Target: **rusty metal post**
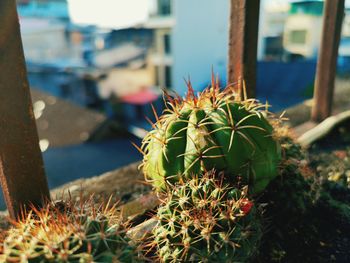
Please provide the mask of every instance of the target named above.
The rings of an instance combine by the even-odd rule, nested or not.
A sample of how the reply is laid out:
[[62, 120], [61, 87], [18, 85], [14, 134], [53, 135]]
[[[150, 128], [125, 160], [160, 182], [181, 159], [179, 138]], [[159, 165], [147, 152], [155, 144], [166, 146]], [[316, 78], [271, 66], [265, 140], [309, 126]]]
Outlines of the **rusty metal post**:
[[324, 6], [323, 28], [320, 48], [319, 51], [315, 83], [314, 100], [311, 117], [313, 121], [321, 121], [330, 116], [331, 114], [334, 89], [334, 84], [336, 72], [338, 50], [340, 41], [342, 24], [344, 13], [344, 0], [326, 0]]
[[228, 84], [239, 83], [237, 92], [241, 92], [242, 84], [244, 80], [248, 97], [256, 97], [256, 80], [257, 52], [258, 36], [259, 18], [260, 0], [231, 0], [230, 22], [229, 27], [229, 45], [228, 68]]
[[15, 0], [1, 0], [0, 3], [0, 176], [1, 184], [8, 210], [11, 217], [16, 218], [19, 214], [23, 206], [31, 204], [39, 206], [44, 198], [49, 198], [49, 193], [47, 181], [44, 171], [43, 164], [33, 112], [28, 82], [27, 80], [25, 63], [21, 41], [19, 24]]

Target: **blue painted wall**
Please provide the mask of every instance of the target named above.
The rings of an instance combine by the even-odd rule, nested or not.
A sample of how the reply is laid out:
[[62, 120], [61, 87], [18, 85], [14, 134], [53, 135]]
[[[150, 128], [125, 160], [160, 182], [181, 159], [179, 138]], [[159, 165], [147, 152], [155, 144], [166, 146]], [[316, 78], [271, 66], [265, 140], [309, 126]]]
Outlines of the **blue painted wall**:
[[212, 66], [217, 74], [218, 72], [224, 83], [226, 82], [224, 78], [226, 74], [227, 55], [228, 49], [228, 30], [229, 4], [229, 0], [220, 0], [220, 4], [215, 0], [174, 0], [176, 25], [173, 30], [173, 35], [172, 40], [174, 64], [173, 69], [173, 87], [179, 94], [184, 95], [186, 87], [183, 79], [190, 76], [196, 90], [202, 90], [208, 83], [208, 75], [210, 77]]
[[281, 62], [258, 62], [257, 77], [257, 98], [264, 103], [267, 101], [273, 106], [270, 110], [275, 111], [279, 111], [299, 103], [309, 98], [307, 94], [312, 94], [312, 89], [316, 68], [316, 61], [301, 61], [297, 62], [291, 62], [287, 63]]

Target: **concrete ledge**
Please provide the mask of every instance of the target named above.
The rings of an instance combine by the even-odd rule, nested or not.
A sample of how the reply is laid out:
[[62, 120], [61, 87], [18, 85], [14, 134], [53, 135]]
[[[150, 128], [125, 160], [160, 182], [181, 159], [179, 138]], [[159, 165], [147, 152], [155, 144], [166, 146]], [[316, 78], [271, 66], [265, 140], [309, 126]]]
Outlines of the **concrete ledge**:
[[328, 118], [316, 126], [308, 130], [302, 135], [298, 138], [298, 142], [304, 147], [308, 147], [318, 140], [328, 135], [334, 128], [342, 123], [347, 121], [350, 120], [350, 111], [346, 111], [339, 114]]
[[53, 199], [65, 199], [70, 197], [77, 200], [81, 198], [87, 198], [93, 195], [96, 199], [103, 198], [109, 198], [112, 194], [114, 201], [119, 199], [123, 202], [127, 202], [149, 192], [152, 188], [147, 184], [145, 183], [143, 174], [138, 169], [139, 163], [134, 163], [113, 171], [97, 176], [90, 178], [82, 178], [71, 182], [54, 189], [50, 192]]
[[[337, 114], [347, 110], [350, 108], [350, 80], [342, 78], [337, 78], [335, 84], [335, 90], [333, 102], [333, 114]], [[285, 117], [289, 118], [289, 123], [291, 127], [295, 127], [304, 123], [310, 121], [311, 109], [313, 104], [313, 100], [312, 99], [304, 101], [304, 102], [289, 108], [286, 111]]]

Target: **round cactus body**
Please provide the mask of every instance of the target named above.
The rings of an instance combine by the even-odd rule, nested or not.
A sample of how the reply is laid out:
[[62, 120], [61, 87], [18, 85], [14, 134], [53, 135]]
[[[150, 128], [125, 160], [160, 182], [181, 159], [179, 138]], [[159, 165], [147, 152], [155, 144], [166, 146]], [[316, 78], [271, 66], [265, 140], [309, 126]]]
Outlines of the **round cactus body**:
[[244, 182], [250, 184], [250, 191], [257, 193], [262, 191], [277, 174], [277, 167], [280, 160], [280, 148], [277, 142], [272, 137], [273, 129], [260, 109], [262, 105], [258, 104], [253, 100], [237, 101], [230, 90], [220, 91], [218, 85], [214, 86], [195, 96], [190, 86], [189, 93], [186, 99], [169, 99], [167, 109], [154, 125], [154, 129], [147, 135], [142, 144], [142, 149], [145, 154], [143, 164], [143, 170], [146, 176], [158, 190], [164, 189], [167, 183], [173, 184], [182, 178], [200, 174], [211, 169], [227, 172], [228, 176], [233, 179], [242, 178]]
[[129, 245], [123, 228], [115, 207], [102, 206], [95, 209], [90, 202], [82, 204], [67, 204], [67, 208], [61, 212], [57, 207], [50, 204], [45, 208], [40, 211], [34, 210], [8, 230], [2, 243], [2, 250], [0, 254], [0, 262], [39, 262], [74, 262], [85, 263], [96, 262], [136, 262], [136, 253], [133, 247]]
[[258, 249], [258, 244], [262, 234], [260, 220], [253, 202], [246, 197], [246, 188], [236, 189], [225, 186], [222, 182], [207, 174], [200, 178], [193, 178], [185, 182], [175, 186], [164, 204], [158, 209], [158, 223], [153, 230], [154, 239], [153, 244], [157, 249], [157, 257], [162, 262], [247, 262], [255, 253]]

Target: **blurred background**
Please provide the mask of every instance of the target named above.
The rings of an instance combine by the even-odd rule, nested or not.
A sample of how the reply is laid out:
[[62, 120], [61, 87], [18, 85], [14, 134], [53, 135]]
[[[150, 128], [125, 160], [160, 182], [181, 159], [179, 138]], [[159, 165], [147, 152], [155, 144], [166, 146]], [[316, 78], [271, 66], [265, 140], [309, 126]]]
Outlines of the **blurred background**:
[[[151, 102], [157, 111], [161, 113], [163, 105], [161, 89], [167, 89], [184, 96], [186, 89], [184, 78], [190, 77], [196, 91], [203, 90], [209, 83], [212, 69], [220, 76], [221, 82], [225, 87], [228, 45], [229, 0], [64, 0], [16, 0], [31, 92], [43, 156], [50, 187], [55, 187], [78, 178], [95, 176], [139, 160], [143, 157], [130, 142], [138, 144], [150, 126], [145, 117], [153, 119]], [[268, 100], [275, 112], [300, 103], [312, 97], [317, 56], [321, 36], [323, 1], [261, 0], [258, 59], [257, 97], [262, 101]], [[350, 1], [347, 1], [338, 61], [338, 80], [346, 82], [350, 73]]]

